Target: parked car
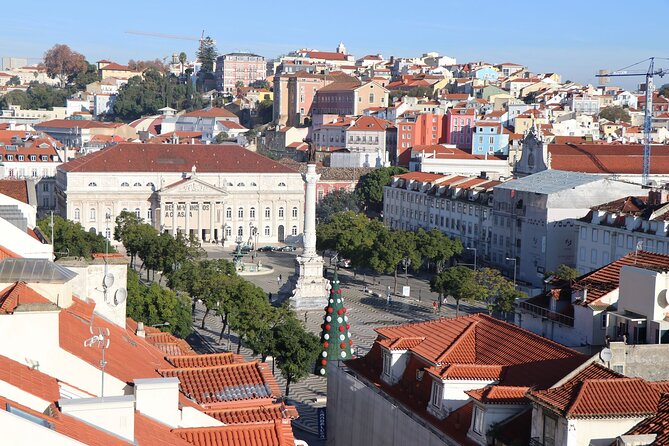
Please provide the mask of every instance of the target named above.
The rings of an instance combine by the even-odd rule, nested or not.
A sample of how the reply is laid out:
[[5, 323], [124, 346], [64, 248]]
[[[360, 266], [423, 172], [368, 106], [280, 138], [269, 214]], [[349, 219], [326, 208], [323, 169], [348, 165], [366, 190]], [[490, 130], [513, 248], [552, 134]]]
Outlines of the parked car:
[[258, 250], [260, 252], [271, 252], [275, 250], [275, 247], [267, 245], [267, 246], [260, 247]]
[[292, 252], [296, 250], [295, 246], [287, 245], [277, 249], [278, 251], [285, 252]]
[[249, 245], [243, 245], [242, 247], [241, 245], [240, 251], [245, 254], [248, 254], [252, 249], [253, 248]]
[[343, 268], [351, 268], [351, 261], [352, 260], [343, 258], [344, 259], [340, 259], [337, 263], [338, 267]]

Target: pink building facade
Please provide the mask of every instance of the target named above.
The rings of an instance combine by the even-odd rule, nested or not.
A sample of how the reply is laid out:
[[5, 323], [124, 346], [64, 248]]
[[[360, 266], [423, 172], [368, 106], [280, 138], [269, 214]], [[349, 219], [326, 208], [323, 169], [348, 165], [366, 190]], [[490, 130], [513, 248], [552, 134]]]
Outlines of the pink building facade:
[[216, 61], [216, 68], [215, 73], [217, 85], [217, 89], [225, 92], [234, 93], [237, 82], [242, 82], [244, 86], [248, 86], [257, 81], [265, 79], [266, 75], [266, 65], [264, 57], [250, 53], [230, 53], [218, 57]]
[[447, 142], [454, 145], [458, 148], [466, 150], [471, 150], [472, 142], [476, 119], [476, 111], [472, 108], [456, 108], [448, 110], [446, 118], [447, 130]]

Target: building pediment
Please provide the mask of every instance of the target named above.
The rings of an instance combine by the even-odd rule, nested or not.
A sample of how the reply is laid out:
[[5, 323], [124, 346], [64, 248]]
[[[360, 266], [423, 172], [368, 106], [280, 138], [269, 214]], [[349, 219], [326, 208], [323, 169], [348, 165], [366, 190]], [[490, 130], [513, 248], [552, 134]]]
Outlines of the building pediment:
[[159, 192], [161, 196], [184, 196], [196, 194], [197, 195], [228, 195], [227, 189], [217, 187], [196, 177], [190, 177], [164, 187]]

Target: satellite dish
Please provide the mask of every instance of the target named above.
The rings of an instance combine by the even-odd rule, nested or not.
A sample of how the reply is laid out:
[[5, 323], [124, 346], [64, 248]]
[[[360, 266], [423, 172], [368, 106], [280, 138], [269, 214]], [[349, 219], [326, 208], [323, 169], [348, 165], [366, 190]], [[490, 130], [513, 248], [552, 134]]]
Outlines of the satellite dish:
[[127, 290], [124, 288], [120, 288], [115, 292], [114, 299], [114, 305], [118, 305], [124, 302], [127, 298]]
[[112, 273], [108, 273], [104, 276], [103, 281], [103, 286], [106, 288], [110, 288], [114, 283], [114, 276]]
[[611, 361], [612, 357], [612, 352], [610, 348], [603, 348], [600, 352], [599, 356], [602, 361], [607, 363]]
[[665, 289], [660, 292], [657, 297], [657, 305], [663, 308], [667, 308], [669, 306], [669, 302], [667, 300], [667, 290]]

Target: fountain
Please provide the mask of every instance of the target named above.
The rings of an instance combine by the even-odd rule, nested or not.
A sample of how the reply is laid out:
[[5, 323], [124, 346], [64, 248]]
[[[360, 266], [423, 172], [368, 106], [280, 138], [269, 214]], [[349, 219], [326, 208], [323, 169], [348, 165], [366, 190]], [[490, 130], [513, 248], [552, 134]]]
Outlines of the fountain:
[[270, 274], [274, 271], [271, 266], [263, 265], [259, 259], [256, 263], [250, 262], [244, 262], [243, 258], [245, 254], [241, 252], [242, 237], [238, 236], [235, 240], [237, 246], [232, 255], [233, 259], [233, 263], [238, 274], [241, 276]]

